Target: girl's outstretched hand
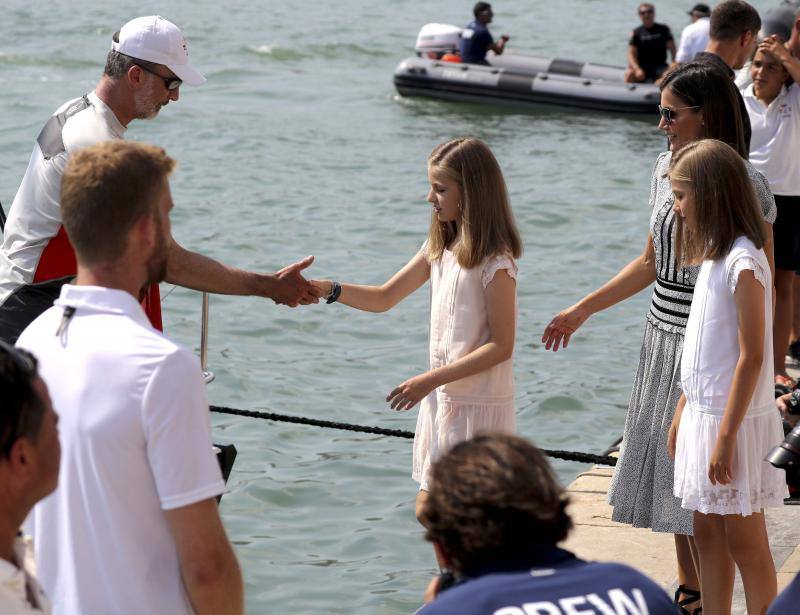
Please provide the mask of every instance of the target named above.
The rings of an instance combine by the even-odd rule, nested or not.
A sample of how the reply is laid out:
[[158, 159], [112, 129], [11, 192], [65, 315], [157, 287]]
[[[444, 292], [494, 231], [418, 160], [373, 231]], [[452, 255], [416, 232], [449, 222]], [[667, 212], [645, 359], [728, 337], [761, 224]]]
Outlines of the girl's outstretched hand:
[[557, 351], [563, 340], [563, 348], [567, 347], [572, 334], [587, 320], [591, 313], [577, 304], [557, 314], [546, 327], [541, 340], [545, 345], [545, 349], [550, 350]]
[[413, 377], [405, 381], [389, 393], [386, 399], [392, 409], [399, 411], [405, 411], [409, 410], [432, 391], [436, 386], [431, 377], [430, 372]]
[[708, 476], [713, 486], [718, 484], [725, 485], [731, 483], [733, 476], [733, 457], [735, 449], [735, 439], [719, 437], [709, 464]]

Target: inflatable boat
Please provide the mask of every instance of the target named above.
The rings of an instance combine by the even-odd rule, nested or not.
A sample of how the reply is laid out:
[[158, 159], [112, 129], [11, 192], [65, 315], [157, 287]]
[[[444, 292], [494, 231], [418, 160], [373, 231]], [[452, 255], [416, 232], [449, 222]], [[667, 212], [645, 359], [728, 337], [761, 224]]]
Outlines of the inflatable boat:
[[420, 32], [415, 46], [418, 56], [402, 60], [394, 71], [394, 85], [402, 96], [418, 96], [448, 100], [521, 106], [546, 105], [624, 113], [655, 113], [660, 97], [658, 86], [646, 83], [629, 84], [623, 82], [624, 68], [556, 58], [546, 58], [508, 54], [487, 56], [488, 65], [467, 64], [458, 62], [453, 52], [457, 49], [461, 29], [447, 24], [427, 24]]

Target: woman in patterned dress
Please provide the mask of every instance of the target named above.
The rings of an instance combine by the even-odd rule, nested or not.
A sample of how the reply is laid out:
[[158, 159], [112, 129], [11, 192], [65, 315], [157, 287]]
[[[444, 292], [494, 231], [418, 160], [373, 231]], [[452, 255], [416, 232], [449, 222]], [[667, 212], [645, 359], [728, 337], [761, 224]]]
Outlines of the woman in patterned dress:
[[[560, 344], [566, 347], [573, 333], [592, 315], [630, 297], [655, 283], [650, 309], [646, 317], [644, 337], [624, 429], [621, 453], [607, 496], [613, 509], [612, 520], [675, 535], [679, 588], [674, 599], [683, 607], [692, 605], [692, 613], [699, 607], [699, 584], [695, 567], [696, 555], [691, 538], [693, 532], [691, 511], [683, 510], [673, 494], [673, 463], [668, 454], [666, 440], [676, 405], [680, 396], [680, 360], [686, 323], [699, 266], [682, 268], [676, 264], [674, 249], [675, 215], [673, 209], [674, 199], [666, 173], [673, 153], [687, 143], [703, 138], [717, 139], [730, 144], [745, 161], [748, 155], [736, 89], [728, 76], [716, 68], [689, 62], [669, 73], [661, 83], [660, 128], [667, 135], [669, 150], [658, 156], [651, 179], [649, 203], [652, 209], [650, 229], [644, 252], [605, 284], [553, 318], [546, 328], [542, 340], [548, 349], [558, 350]], [[776, 213], [774, 200], [765, 179], [746, 162], [747, 170], [762, 208], [769, 238]], [[765, 247], [773, 271], [772, 243]]]

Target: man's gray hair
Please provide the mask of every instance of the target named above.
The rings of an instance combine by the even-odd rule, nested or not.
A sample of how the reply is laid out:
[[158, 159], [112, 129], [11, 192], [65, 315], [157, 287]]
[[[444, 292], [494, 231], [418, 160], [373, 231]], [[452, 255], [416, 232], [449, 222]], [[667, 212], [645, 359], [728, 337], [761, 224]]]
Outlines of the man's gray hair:
[[[103, 74], [113, 79], [117, 79], [125, 75], [131, 66], [135, 65], [136, 59], [111, 49], [108, 53]], [[116, 31], [111, 39], [115, 42], [119, 42], [119, 37], [120, 31]]]

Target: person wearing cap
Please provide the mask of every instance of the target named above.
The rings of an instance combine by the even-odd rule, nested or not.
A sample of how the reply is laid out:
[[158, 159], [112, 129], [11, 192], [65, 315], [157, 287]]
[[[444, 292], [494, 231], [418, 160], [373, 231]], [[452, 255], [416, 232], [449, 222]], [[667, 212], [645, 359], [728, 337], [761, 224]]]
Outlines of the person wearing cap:
[[433, 465], [430, 495], [421, 511], [426, 529], [426, 536], [450, 570], [431, 582], [425, 596], [427, 605], [418, 611], [419, 615], [494, 615], [624, 614], [676, 615], [675, 605], [655, 582], [627, 565], [583, 561], [557, 545], [568, 536], [572, 523], [567, 511], [568, 500], [541, 451], [521, 437], [496, 433], [480, 435], [456, 445]]
[[116, 139], [85, 147], [71, 155], [63, 175], [61, 197], [63, 222], [77, 258], [77, 278], [62, 287], [58, 301], [24, 329], [17, 344], [35, 355], [59, 416], [60, 443], [63, 450], [58, 489], [36, 505], [25, 527], [34, 537], [39, 578], [57, 614], [100, 614], [239, 615], [244, 611], [241, 571], [220, 517], [216, 499], [226, 488], [212, 447], [208, 404], [199, 359], [152, 327], [138, 301], [139, 288], [162, 280], [167, 268], [172, 202], [168, 178], [176, 163], [160, 147]]
[[[174, 24], [158, 15], [133, 19], [114, 35], [102, 77], [93, 91], [62, 105], [48, 121], [37, 137], [28, 167], [9, 212], [0, 249], [0, 338], [13, 343], [27, 324], [53, 303], [62, 285], [76, 274], [75, 256], [62, 225], [59, 194], [62, 174], [69, 155], [82, 148], [104, 140], [123, 139], [130, 123], [137, 119], [153, 119], [168, 103], [178, 101], [182, 84], [201, 85], [206, 80], [189, 62], [187, 45], [181, 32]], [[260, 274], [233, 268], [185, 249], [171, 238], [166, 281], [193, 289], [216, 293], [261, 296], [292, 306], [317, 302], [317, 292], [299, 272], [312, 263], [312, 256], [272, 274]], [[157, 285], [141, 293], [148, 315], [154, 326], [161, 328], [160, 302]]]
[[34, 505], [53, 491], [58, 483], [60, 452], [58, 421], [45, 384], [38, 374], [36, 359], [28, 353], [0, 342], [0, 397], [4, 400], [0, 410], [0, 611], [3, 615], [44, 614], [51, 612], [50, 604], [35, 576], [31, 538], [18, 530]]
[[461, 61], [465, 63], [488, 65], [486, 55], [489, 50], [493, 51], [496, 55], [501, 55], [510, 37], [503, 34], [496, 43], [487, 27], [494, 17], [490, 3], [484, 2], [477, 2], [473, 8], [474, 20], [468, 24], [462, 32], [460, 42], [460, 51]]
[[675, 63], [686, 63], [691, 61], [694, 57], [696, 53], [704, 51], [709, 41], [710, 15], [710, 7], [706, 4], [698, 3], [688, 12], [692, 22], [684, 28], [681, 34], [679, 46], [675, 59]]
[[669, 27], [664, 24], [655, 22], [655, 8], [653, 4], [643, 3], [638, 6], [638, 12], [642, 25], [634, 29], [630, 34], [628, 50], [628, 66], [624, 76], [625, 82], [657, 81], [668, 68], [667, 57], [668, 50], [674, 62], [676, 52], [674, 39]]

